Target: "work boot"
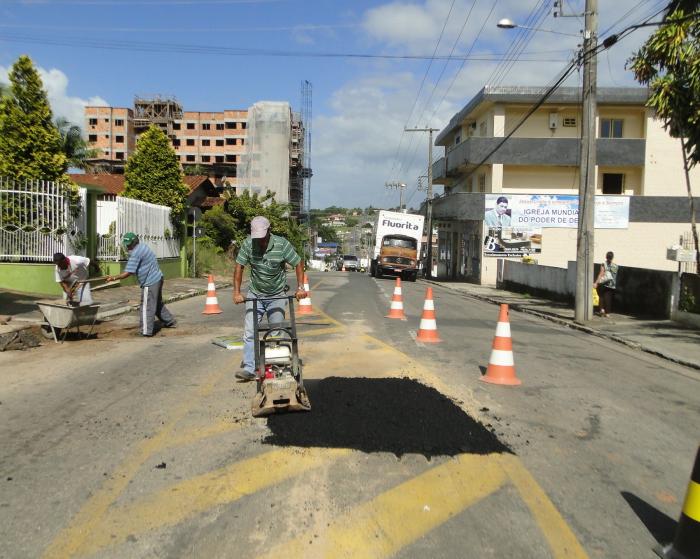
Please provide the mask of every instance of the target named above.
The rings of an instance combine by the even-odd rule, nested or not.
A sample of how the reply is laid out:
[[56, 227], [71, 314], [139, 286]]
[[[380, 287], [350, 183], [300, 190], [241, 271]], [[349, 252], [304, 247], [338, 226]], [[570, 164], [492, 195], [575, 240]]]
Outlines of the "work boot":
[[235, 376], [238, 378], [245, 381], [252, 381], [256, 379], [256, 375], [252, 372], [241, 369], [243, 370], [236, 371]]

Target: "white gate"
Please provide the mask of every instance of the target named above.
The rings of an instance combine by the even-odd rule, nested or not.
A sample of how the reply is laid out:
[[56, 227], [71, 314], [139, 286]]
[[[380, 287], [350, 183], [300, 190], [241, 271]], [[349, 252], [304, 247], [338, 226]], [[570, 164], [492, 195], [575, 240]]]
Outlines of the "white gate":
[[85, 189], [80, 189], [77, 197], [71, 196], [69, 186], [51, 181], [35, 180], [16, 181], [0, 177], [0, 261], [10, 261], [23, 262], [32, 261], [52, 261], [53, 253], [75, 254], [84, 255], [87, 244], [85, 207], [86, 195]]
[[[127, 258], [120, 246], [120, 240], [125, 232], [135, 232], [139, 237], [140, 241], [149, 246], [154, 252], [157, 258], [179, 257], [180, 245], [178, 239], [174, 237], [173, 226], [170, 219], [171, 208], [117, 196], [116, 201], [116, 224], [113, 228], [114, 233], [100, 235], [98, 246], [98, 258], [102, 260], [118, 260]], [[110, 223], [97, 223], [97, 231], [108, 230], [114, 214], [108, 211], [98, 212], [98, 219], [110, 219]]]

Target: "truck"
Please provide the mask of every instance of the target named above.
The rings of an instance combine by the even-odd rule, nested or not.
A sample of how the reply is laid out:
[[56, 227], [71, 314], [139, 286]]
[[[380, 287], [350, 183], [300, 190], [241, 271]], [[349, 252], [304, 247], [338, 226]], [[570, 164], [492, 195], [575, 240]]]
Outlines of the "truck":
[[418, 275], [420, 252], [423, 233], [424, 216], [420, 215], [380, 210], [378, 214], [374, 229], [375, 237], [373, 251], [370, 264], [370, 274], [374, 277], [380, 278], [386, 275], [394, 275], [410, 281], [416, 281]]

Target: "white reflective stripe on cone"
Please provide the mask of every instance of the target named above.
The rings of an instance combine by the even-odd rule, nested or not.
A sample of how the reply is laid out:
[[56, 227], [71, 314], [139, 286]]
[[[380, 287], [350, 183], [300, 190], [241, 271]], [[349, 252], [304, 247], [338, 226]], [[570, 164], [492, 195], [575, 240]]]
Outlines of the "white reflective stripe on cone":
[[510, 323], [500, 322], [497, 325], [496, 333], [496, 337], [511, 337]]
[[209, 283], [208, 286], [208, 291], [214, 291], [215, 289], [215, 284], [213, 283]]
[[394, 295], [402, 295], [402, 288], [400, 287], [395, 287], [394, 291]]
[[493, 349], [489, 360], [489, 364], [505, 366], [514, 366], [513, 352], [511, 351], [499, 350]]
[[425, 300], [424, 306], [424, 310], [434, 310], [434, 303], [432, 299], [428, 299], [430, 300]]
[[392, 301], [390, 309], [403, 309], [403, 306], [401, 301]]
[[424, 330], [436, 330], [437, 328], [435, 319], [421, 319], [420, 325], [419, 329]]
[[218, 303], [217, 297], [207, 297], [206, 300], [205, 304], [208, 305], [217, 305]]

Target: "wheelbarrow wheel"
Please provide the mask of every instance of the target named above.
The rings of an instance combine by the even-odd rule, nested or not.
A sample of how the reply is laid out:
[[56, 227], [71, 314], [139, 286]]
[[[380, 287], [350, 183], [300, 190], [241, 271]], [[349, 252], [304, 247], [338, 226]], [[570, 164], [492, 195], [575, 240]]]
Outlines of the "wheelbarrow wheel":
[[[41, 333], [44, 338], [52, 340], [54, 339], [54, 335], [51, 328], [48, 324], [41, 324]], [[55, 328], [56, 336], [58, 339], [61, 334], [61, 328]]]

